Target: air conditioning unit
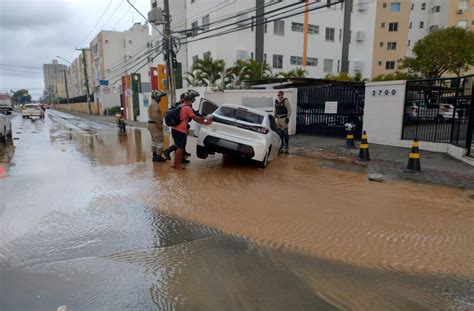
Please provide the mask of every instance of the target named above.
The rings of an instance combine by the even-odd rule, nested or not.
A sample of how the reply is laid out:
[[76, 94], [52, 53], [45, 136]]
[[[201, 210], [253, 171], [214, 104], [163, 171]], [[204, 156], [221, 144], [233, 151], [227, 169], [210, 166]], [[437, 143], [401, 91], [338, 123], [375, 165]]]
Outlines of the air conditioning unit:
[[157, 25], [160, 24], [164, 24], [165, 22], [164, 16], [161, 8], [154, 7], [151, 11], [148, 12], [148, 21], [153, 24]]
[[458, 15], [463, 14], [463, 10], [462, 9], [458, 9], [456, 12]]
[[357, 42], [362, 42], [366, 40], [366, 32], [364, 31], [357, 31], [356, 34], [355, 38]]
[[362, 61], [354, 61], [354, 71], [362, 72], [364, 68], [364, 62]]

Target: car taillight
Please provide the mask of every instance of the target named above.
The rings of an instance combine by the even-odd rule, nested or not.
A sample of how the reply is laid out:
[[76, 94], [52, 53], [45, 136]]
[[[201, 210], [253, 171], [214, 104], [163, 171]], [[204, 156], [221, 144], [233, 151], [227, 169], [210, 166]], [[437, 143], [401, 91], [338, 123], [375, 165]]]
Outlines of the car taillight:
[[256, 127], [256, 131], [263, 134], [268, 134], [269, 130], [268, 128], [260, 127]]

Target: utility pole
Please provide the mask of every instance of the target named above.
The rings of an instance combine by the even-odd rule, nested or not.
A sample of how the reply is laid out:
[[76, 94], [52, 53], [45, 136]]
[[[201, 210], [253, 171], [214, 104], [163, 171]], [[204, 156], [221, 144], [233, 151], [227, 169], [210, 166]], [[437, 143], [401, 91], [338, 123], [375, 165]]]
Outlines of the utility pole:
[[70, 110], [69, 101], [68, 84], [66, 70], [63, 70], [65, 82], [66, 98], [66, 102], [68, 106], [68, 110]]
[[[256, 0], [256, 16], [257, 16], [255, 20], [256, 24], [255, 49], [255, 58], [258, 63], [262, 64], [265, 62], [264, 55], [264, 31], [265, 27], [264, 23], [265, 19], [264, 17], [265, 9], [265, 0]], [[263, 70], [263, 65], [262, 68]]]
[[164, 49], [167, 68], [168, 92], [170, 96], [170, 100], [168, 103], [169, 106], [176, 104], [176, 90], [174, 68], [174, 56], [172, 52], [173, 46], [172, 47], [171, 28], [171, 19], [169, 5], [169, 0], [164, 0], [164, 16], [165, 20], [164, 29]]
[[90, 96], [89, 83], [87, 70], [87, 66], [85, 48], [81, 48], [75, 50], [82, 51], [83, 59], [84, 70], [84, 74], [86, 86], [86, 92], [87, 92], [86, 96], [87, 98], [88, 112], [89, 116], [92, 112], [91, 107]]

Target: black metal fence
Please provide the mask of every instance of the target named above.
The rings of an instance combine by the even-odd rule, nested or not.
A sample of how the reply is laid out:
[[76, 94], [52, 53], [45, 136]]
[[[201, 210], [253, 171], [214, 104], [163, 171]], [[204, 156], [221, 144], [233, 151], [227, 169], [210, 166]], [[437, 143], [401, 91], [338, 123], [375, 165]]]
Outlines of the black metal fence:
[[355, 133], [356, 137], [360, 137], [362, 129], [362, 120], [364, 108], [365, 87], [362, 83], [352, 85], [331, 85], [302, 87], [298, 89], [297, 122], [297, 133], [338, 137], [345, 137], [345, 123], [351, 122], [356, 124], [356, 129]]
[[407, 83], [404, 111], [402, 138], [410, 140], [417, 138], [422, 141], [448, 143], [464, 148], [470, 148], [472, 141], [472, 119], [473, 89], [474, 75], [457, 78], [449, 78], [409, 81]]

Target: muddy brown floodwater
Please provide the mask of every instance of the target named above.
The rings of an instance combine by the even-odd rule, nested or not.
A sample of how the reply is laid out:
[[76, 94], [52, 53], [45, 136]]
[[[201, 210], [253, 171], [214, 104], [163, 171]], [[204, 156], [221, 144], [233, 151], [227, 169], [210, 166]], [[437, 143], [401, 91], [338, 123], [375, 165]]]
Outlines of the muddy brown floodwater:
[[[176, 172], [167, 164], [150, 163], [149, 136], [145, 130], [130, 128], [125, 136], [119, 136], [115, 128], [87, 121], [58, 112], [49, 112], [47, 119], [36, 123], [15, 118], [15, 126], [22, 130], [7, 178], [0, 181], [2, 201], [0, 208], [0, 310], [50, 310], [64, 304], [73, 310], [320, 310], [343, 309], [373, 310], [474, 309], [474, 202], [469, 191], [446, 187], [397, 181], [378, 183], [369, 182], [359, 166], [319, 158], [317, 154], [304, 152], [274, 159], [264, 171], [247, 162], [215, 156], [203, 161], [193, 157], [185, 171]], [[194, 139], [187, 150], [194, 153]]]

